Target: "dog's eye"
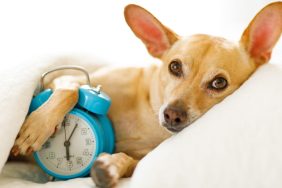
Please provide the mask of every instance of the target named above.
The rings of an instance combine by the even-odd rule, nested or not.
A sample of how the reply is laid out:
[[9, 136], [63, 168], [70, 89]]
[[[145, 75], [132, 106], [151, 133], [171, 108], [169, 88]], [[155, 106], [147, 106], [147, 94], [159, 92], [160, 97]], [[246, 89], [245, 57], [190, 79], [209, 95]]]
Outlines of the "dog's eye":
[[176, 59], [174, 60], [172, 60], [168, 67], [170, 72], [171, 73], [175, 76], [179, 77], [183, 75], [182, 66], [182, 64], [180, 60]]
[[214, 78], [210, 83], [209, 81], [208, 88], [208, 89], [217, 90], [217, 91], [225, 89], [227, 87], [228, 83], [226, 79], [222, 77], [218, 77]]

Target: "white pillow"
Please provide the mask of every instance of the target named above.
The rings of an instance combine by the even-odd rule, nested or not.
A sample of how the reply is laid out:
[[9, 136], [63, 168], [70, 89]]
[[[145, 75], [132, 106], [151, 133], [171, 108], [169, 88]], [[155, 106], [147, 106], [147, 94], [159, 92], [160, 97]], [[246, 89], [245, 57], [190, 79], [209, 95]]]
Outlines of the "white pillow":
[[167, 140], [149, 154], [139, 163], [132, 179], [131, 188], [181, 187], [194, 188], [257, 188], [262, 187], [271, 188], [282, 187], [282, 67], [275, 65], [269, 64], [262, 67], [238, 90], [213, 108], [195, 123], [178, 134]]

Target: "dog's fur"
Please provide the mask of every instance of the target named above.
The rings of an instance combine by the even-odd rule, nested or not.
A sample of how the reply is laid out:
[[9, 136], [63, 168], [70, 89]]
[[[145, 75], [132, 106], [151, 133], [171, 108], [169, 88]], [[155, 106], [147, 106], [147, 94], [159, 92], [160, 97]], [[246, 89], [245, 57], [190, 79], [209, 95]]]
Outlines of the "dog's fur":
[[[137, 163], [140, 159], [164, 140], [189, 125], [212, 107], [234, 91], [261, 65], [269, 61], [273, 47], [280, 37], [282, 28], [282, 2], [277, 2], [269, 5], [259, 12], [246, 29], [238, 43], [233, 43], [223, 38], [206, 35], [195, 35], [185, 38], [180, 37], [159, 22], [154, 16], [144, 9], [136, 5], [128, 5], [125, 9], [125, 19], [136, 36], [142, 40], [151, 55], [160, 59], [163, 63], [159, 66], [154, 66], [147, 68], [99, 68], [91, 77], [92, 85], [102, 84], [105, 92], [109, 94], [112, 99], [112, 105], [109, 112], [109, 116], [114, 126], [116, 137], [116, 153], [112, 155], [108, 154], [103, 154], [99, 156], [92, 169], [92, 176], [97, 185], [104, 187], [110, 187], [115, 185], [119, 178], [131, 175]], [[62, 76], [54, 80], [49, 86], [54, 92], [49, 101], [28, 117], [21, 129], [12, 152], [16, 154], [26, 154], [40, 149], [43, 143], [52, 135], [58, 124], [62, 122], [63, 118], [74, 106], [78, 99], [78, 86], [84, 83], [83, 77], [69, 76]], [[214, 80], [220, 77], [225, 79], [227, 83], [226, 88], [216, 89], [212, 87]], [[216, 84], [222, 84], [222, 81]]]

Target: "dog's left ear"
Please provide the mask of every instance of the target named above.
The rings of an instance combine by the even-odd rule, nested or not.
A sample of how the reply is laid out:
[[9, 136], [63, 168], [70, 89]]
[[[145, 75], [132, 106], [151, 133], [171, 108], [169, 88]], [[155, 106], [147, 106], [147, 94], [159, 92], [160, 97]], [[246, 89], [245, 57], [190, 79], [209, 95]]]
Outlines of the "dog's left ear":
[[161, 22], [156, 19], [152, 14], [143, 8], [137, 5], [131, 4], [127, 6], [126, 5], [124, 12], [125, 17], [126, 21], [130, 27], [137, 37], [141, 39], [146, 46], [148, 51], [152, 56], [160, 58], [166, 50], [168, 50], [174, 42], [178, 40], [178, 36], [168, 28], [161, 24]]
[[281, 34], [282, 30], [282, 2], [275, 2], [268, 5], [261, 10], [255, 17], [244, 32], [241, 38], [241, 42], [244, 46], [246, 50], [257, 65], [260, 65], [267, 62], [271, 56], [272, 49], [279, 38]]

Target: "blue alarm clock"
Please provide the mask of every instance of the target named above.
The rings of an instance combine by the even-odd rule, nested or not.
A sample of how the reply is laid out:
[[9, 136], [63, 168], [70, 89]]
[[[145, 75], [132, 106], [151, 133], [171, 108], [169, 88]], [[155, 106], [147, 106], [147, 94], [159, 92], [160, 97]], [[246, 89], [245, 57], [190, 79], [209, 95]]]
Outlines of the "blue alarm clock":
[[[90, 85], [90, 80], [89, 75], [86, 70], [81, 67], [75, 66], [63, 66], [47, 72], [42, 75], [41, 82], [41, 86], [44, 87], [44, 77], [48, 74], [55, 71], [65, 69], [72, 69], [79, 70], [85, 73], [87, 79], [88, 85], [84, 85], [79, 88], [79, 98], [75, 107], [65, 116], [60, 129], [51, 137], [47, 140], [40, 150], [34, 153], [34, 158], [41, 168], [48, 174], [56, 179], [60, 179], [62, 180], [80, 177], [88, 175], [93, 164], [98, 155], [103, 152], [109, 153], [113, 153], [114, 149], [114, 132], [110, 121], [107, 116], [111, 101], [109, 97], [105, 93], [100, 90], [100, 86], [93, 88]], [[52, 93], [52, 90], [48, 89], [41, 92], [33, 98], [29, 109], [29, 113], [35, 110], [48, 100]]]

